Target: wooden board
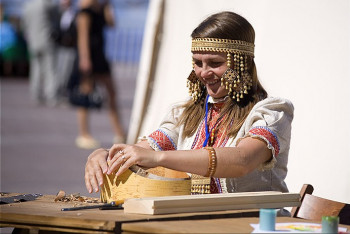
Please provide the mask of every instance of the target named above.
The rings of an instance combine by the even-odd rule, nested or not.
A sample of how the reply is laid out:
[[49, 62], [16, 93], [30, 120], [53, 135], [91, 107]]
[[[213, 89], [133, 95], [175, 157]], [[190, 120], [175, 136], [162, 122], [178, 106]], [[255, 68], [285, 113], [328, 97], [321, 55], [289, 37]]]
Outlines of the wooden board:
[[196, 212], [221, 211], [224, 210], [250, 209], [292, 207], [300, 205], [300, 193], [285, 193], [269, 191], [270, 192], [254, 192], [238, 193], [216, 194], [200, 195], [178, 196], [156, 197], [147, 198], [127, 199], [124, 204], [124, 213], [149, 214], [169, 214], [173, 213]]

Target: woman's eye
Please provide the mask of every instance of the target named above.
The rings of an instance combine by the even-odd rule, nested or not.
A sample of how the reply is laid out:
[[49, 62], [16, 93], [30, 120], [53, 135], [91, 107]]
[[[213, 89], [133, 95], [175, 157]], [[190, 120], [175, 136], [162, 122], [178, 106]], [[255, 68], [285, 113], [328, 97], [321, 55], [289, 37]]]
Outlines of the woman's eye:
[[195, 64], [197, 67], [202, 67], [202, 62], [200, 61], [196, 61]]
[[[220, 67], [224, 62], [220, 61], [209, 61], [208, 63], [207, 61], [207, 66], [214, 68]], [[195, 66], [200, 67], [200, 68], [203, 67], [203, 62], [198, 60], [199, 61], [196, 61], [194, 62]]]
[[218, 67], [222, 65], [224, 63], [222, 62], [211, 62], [211, 66], [214, 67]]

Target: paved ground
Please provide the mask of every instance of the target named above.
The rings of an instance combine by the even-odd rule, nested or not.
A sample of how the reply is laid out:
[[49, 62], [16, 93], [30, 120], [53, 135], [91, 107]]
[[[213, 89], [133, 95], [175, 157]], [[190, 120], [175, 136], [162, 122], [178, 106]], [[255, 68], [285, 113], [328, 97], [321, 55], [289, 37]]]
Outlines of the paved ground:
[[[35, 106], [30, 102], [28, 90], [28, 79], [1, 78], [1, 156], [0, 160], [1, 166], [1, 177], [0, 192], [7, 192], [55, 194], [62, 189], [67, 193], [79, 193], [83, 195], [87, 195], [84, 182], [84, 167], [86, 159], [91, 150], [84, 150], [76, 148], [74, 141], [77, 133], [76, 112], [72, 107], [59, 107], [51, 108], [43, 106]], [[118, 84], [117, 88], [123, 126], [127, 131], [133, 101], [135, 81], [135, 72], [129, 72], [129, 76], [122, 73], [115, 77]], [[91, 115], [92, 131], [94, 136], [101, 141], [103, 148], [111, 145], [113, 137], [106, 109], [100, 111], [94, 111]]]

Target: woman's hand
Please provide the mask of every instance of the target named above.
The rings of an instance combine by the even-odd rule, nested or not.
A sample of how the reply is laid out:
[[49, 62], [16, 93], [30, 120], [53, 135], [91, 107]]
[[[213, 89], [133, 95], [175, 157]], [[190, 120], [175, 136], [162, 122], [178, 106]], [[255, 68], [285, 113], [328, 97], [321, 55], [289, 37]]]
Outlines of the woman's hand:
[[97, 149], [91, 154], [90, 154], [86, 163], [85, 170], [85, 181], [86, 187], [89, 193], [92, 193], [93, 191], [98, 192], [101, 185], [103, 185], [103, 174], [106, 174], [108, 170], [107, 160], [108, 152], [106, 149]]
[[117, 176], [121, 175], [124, 172], [131, 166], [136, 164], [143, 167], [150, 168], [159, 166], [160, 156], [161, 152], [157, 152], [152, 149], [146, 149], [142, 147], [135, 145], [118, 144], [114, 144], [109, 151], [108, 158], [107, 158], [109, 166], [107, 174], [111, 174], [113, 172], [117, 170], [116, 175]]
[[83, 57], [79, 59], [79, 69], [82, 74], [87, 75], [91, 74], [92, 70], [92, 66], [91, 61], [90, 59], [86, 57]]

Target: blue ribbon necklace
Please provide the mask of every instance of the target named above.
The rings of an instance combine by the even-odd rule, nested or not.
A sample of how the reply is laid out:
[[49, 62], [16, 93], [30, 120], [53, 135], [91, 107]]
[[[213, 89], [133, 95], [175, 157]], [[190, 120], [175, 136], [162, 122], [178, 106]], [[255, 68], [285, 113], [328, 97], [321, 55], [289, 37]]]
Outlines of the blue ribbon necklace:
[[208, 94], [206, 98], [205, 113], [205, 128], [206, 134], [205, 134], [206, 136], [205, 141], [203, 143], [203, 147], [206, 147], [208, 143], [208, 141], [210, 137], [209, 127], [207, 123], [208, 113], [208, 102], [209, 96]]
[[[218, 118], [216, 122], [211, 129], [212, 130], [209, 130], [208, 119], [208, 111], [209, 113], [208, 102], [209, 96], [208, 94], [206, 98], [205, 113], [205, 135], [206, 137], [203, 143], [203, 147], [206, 147], [208, 144], [209, 138], [210, 140], [211, 133], [214, 129], [218, 123], [219, 123], [223, 116], [222, 115], [219, 119]], [[212, 144], [214, 143], [212, 142], [211, 142]]]

